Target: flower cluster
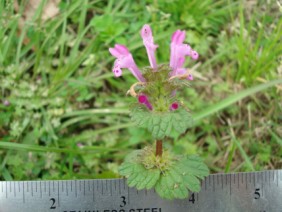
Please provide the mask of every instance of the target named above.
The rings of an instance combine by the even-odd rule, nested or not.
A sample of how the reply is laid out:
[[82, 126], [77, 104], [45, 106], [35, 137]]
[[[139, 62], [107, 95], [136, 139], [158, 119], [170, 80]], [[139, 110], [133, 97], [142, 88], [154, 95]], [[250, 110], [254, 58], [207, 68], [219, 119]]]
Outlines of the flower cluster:
[[[153, 77], [146, 77], [144, 71], [142, 73], [137, 66], [130, 52], [125, 45], [117, 44], [113, 48], [109, 48], [110, 53], [116, 58], [114, 63], [113, 72], [116, 77], [120, 77], [122, 74], [122, 68], [128, 68], [140, 83], [148, 83], [148, 81], [154, 81], [150, 78], [164, 79], [158, 75], [156, 75], [156, 72], [161, 72], [163, 68], [165, 70], [169, 69], [166, 77], [166, 81], [169, 78], [173, 78], [179, 76], [184, 76], [186, 80], [193, 80], [192, 74], [187, 72], [187, 70], [183, 67], [186, 57], [189, 57], [194, 60], [197, 60], [199, 56], [197, 52], [190, 47], [189, 45], [184, 43], [185, 37], [185, 31], [178, 30], [174, 32], [171, 38], [170, 51], [170, 60], [169, 65], [165, 66], [166, 68], [162, 65], [158, 65], [156, 61], [155, 52], [158, 47], [154, 42], [152, 31], [149, 25], [145, 24], [142, 28], [140, 33], [143, 40], [143, 43], [146, 49], [150, 64], [150, 70], [154, 75]], [[151, 97], [152, 91], [145, 93], [140, 93], [138, 96], [138, 102], [146, 106], [149, 110], [153, 110], [154, 102], [155, 101], [161, 102], [159, 98], [157, 100]], [[174, 110], [178, 109], [178, 102], [172, 101], [167, 108], [170, 110]], [[156, 96], [163, 96], [167, 98], [166, 94], [169, 92], [171, 96], [174, 96], [176, 90], [170, 90], [166, 92], [161, 93]]]

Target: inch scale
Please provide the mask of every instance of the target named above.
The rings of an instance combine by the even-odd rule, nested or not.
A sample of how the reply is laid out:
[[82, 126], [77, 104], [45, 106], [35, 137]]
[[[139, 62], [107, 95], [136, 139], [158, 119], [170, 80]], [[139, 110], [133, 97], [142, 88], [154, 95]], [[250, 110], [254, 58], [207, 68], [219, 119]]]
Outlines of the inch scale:
[[0, 182], [0, 212], [197, 212], [282, 212], [282, 170], [274, 170], [270, 171], [227, 174], [214, 174], [207, 177], [202, 183], [202, 188], [200, 192], [190, 194], [190, 197], [184, 200], [163, 200], [156, 194], [154, 190], [148, 190], [137, 191], [136, 189], [127, 187], [125, 179], [81, 180], [41, 181], [12, 181]]

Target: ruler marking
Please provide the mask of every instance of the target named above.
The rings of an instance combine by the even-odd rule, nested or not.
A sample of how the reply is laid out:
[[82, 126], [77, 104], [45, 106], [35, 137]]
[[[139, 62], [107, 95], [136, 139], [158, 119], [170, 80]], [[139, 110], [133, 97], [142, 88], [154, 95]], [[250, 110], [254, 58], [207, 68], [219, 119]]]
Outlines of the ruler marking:
[[6, 188], [6, 198], [8, 198], [8, 187], [7, 183], [8, 185], [7, 181], [5, 182]]
[[248, 189], [248, 176], [249, 175], [245, 174], [245, 179], [246, 177], [245, 182], [246, 180], [245, 184], [246, 182], [246, 189]]
[[112, 181], [110, 181], [110, 194], [112, 197], [113, 193], [112, 189], [113, 185]]
[[121, 194], [121, 180], [117, 181], [119, 182], [119, 194]]
[[92, 181], [92, 185], [93, 193], [93, 202], [95, 202], [95, 192], [94, 185], [94, 181]]
[[256, 187], [256, 177], [255, 172], [253, 175], [254, 187]]
[[130, 193], [129, 186], [127, 186], [128, 196], [128, 202], [130, 205]]
[[241, 173], [238, 173], [238, 178], [237, 183], [238, 181], [237, 188], [239, 188], [240, 181], [240, 177]]
[[23, 183], [23, 203], [25, 203], [25, 195], [24, 182]]
[[50, 181], [48, 181], [49, 183], [48, 182], [49, 186], [48, 185], [49, 189], [48, 188], [49, 192], [49, 198], [51, 194], [51, 188], [50, 190], [51, 185]]
[[220, 176], [221, 178], [222, 189], [223, 191], [223, 175], [221, 174]]
[[[196, 205], [197, 210], [202, 205], [197, 201], [206, 201], [198, 195], [204, 194], [203, 197], [210, 199], [208, 194], [217, 193], [226, 196], [228, 191], [230, 195], [230, 198], [239, 192], [243, 192], [243, 196], [240, 195], [239, 198], [243, 198], [246, 195], [252, 195], [256, 188], [261, 188], [260, 195], [267, 201], [272, 197], [267, 194], [272, 191], [271, 190], [268, 185], [272, 186], [273, 193], [277, 190], [276, 186], [280, 188], [282, 184], [280, 180], [282, 172], [273, 170], [273, 171], [256, 172], [246, 173], [223, 174], [211, 175], [205, 179], [205, 188], [207, 191], [202, 190], [199, 194], [195, 193], [197, 202], [193, 207], [192, 211]], [[56, 196], [56, 191], [57, 189], [57, 207], [60, 207], [60, 201], [65, 202], [65, 193], [61, 194], [61, 192], [65, 192], [64, 185], [67, 192], [69, 188], [69, 181], [24, 181], [20, 182], [12, 181], [0, 182], [0, 192], [2, 189], [2, 198], [5, 194], [8, 201], [13, 201], [17, 199], [16, 196], [19, 196], [19, 201], [22, 197], [22, 202], [28, 206], [32, 206], [39, 197], [39, 192], [40, 190], [40, 198], [42, 198], [43, 185], [41, 184], [44, 183], [44, 187], [47, 192], [49, 191], [49, 196]], [[98, 202], [98, 205], [103, 203], [105, 198], [112, 201], [119, 197], [117, 193], [112, 189], [118, 189], [121, 194], [127, 198], [126, 200], [128, 204], [134, 205], [135, 201], [139, 200], [139, 198], [144, 201], [153, 197], [153, 192], [145, 190], [142, 192], [130, 188], [125, 184], [126, 180], [124, 178], [119, 180], [92, 180], [87, 180], [89, 192], [93, 187], [93, 202], [95, 202], [96, 195], [100, 195], [97, 197], [103, 201]], [[78, 185], [75, 183], [79, 183], [80, 192], [84, 191], [84, 195], [86, 196], [86, 180], [74, 180], [75, 186], [78, 193]], [[97, 186], [102, 186], [102, 195], [106, 195], [106, 197], [102, 197], [100, 192], [95, 193], [95, 182]], [[262, 203], [256, 202], [259, 203], [250, 205], [251, 209], [257, 209]], [[281, 203], [276, 204], [276, 198], [274, 202], [270, 202], [275, 211], [276, 207], [279, 207]], [[249, 191], [244, 191], [244, 185], [240, 185], [240, 182], [244, 182], [244, 180]], [[211, 207], [218, 207], [219, 203], [217, 199]], [[221, 177], [221, 182], [224, 186], [222, 192], [220, 189], [220, 179]], [[180, 208], [183, 209], [187, 206], [185, 202], [184, 204], [180, 204]], [[89, 204], [86, 202], [92, 199], [91, 198], [84, 198], [85, 204]], [[277, 200], [281, 199], [280, 196], [280, 192]], [[16, 206], [9, 204], [11, 208]], [[80, 197], [77, 200], [73, 199], [73, 201], [79, 201]], [[120, 190], [125, 187], [124, 191]], [[121, 183], [125, 183], [122, 187]], [[235, 190], [237, 186], [239, 190]], [[51, 193], [54, 189], [55, 193]], [[179, 204], [176, 200], [175, 204]], [[225, 204], [229, 204], [227, 200]], [[228, 182], [229, 184], [229, 191], [228, 190]], [[39, 207], [39, 202], [36, 203]], [[255, 187], [253, 192], [253, 186]], [[72, 198], [75, 195], [71, 195]], [[47, 202], [50, 199], [46, 199]], [[22, 194], [20, 193], [22, 189]], [[135, 199], [136, 192], [137, 195]], [[145, 199], [144, 197], [148, 195]], [[21, 208], [25, 209], [26, 207]]]
[[85, 180], [83, 180], [84, 188], [84, 197], [86, 194], [86, 187]]
[[232, 195], [231, 190], [232, 178], [232, 174], [229, 174], [229, 196], [231, 199], [231, 193]]
[[40, 180], [40, 198], [42, 198], [42, 182]]
[[60, 181], [57, 181], [58, 195], [58, 207], [60, 207]]
[[75, 186], [74, 184], [75, 190], [75, 195], [77, 198], [77, 180], [73, 181], [75, 182]]
[[16, 184], [14, 180], [14, 197], [16, 197]]
[[103, 191], [104, 193], [104, 188], [103, 181], [101, 181], [102, 191], [102, 195], [104, 194]]
[[97, 180], [96, 183], [96, 190], [98, 193], [99, 189], [99, 182], [101, 181]]
[[270, 188], [270, 183], [271, 179], [270, 181], [271, 175], [270, 177], [270, 172], [268, 172], [268, 183]]
[[105, 180], [105, 181], [106, 186], [105, 184], [106, 195], [108, 192], [108, 180]]
[[33, 196], [33, 183], [31, 181], [31, 196]]
[[212, 174], [213, 182], [213, 191], [215, 191], [215, 179], [213, 175]]
[[278, 181], [279, 175], [278, 177], [279, 172], [277, 172], [276, 175], [277, 187], [279, 187], [279, 182]]
[[68, 187], [68, 181], [66, 181], [66, 193], [68, 197], [68, 189], [69, 185]]
[[71, 193], [72, 191], [72, 180], [71, 182]]
[[117, 184], [116, 186], [117, 183], [116, 182], [118, 181], [114, 181], [115, 192], [117, 189]]
[[264, 197], [264, 191], [263, 182], [261, 186], [262, 190], [262, 197]]

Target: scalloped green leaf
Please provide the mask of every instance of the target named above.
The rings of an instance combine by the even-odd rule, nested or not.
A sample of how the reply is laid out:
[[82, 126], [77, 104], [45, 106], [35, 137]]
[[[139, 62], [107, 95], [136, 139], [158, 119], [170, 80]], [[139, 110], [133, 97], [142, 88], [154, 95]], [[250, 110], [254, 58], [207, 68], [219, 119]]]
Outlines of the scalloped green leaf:
[[153, 188], [160, 177], [160, 170], [156, 169], [147, 169], [141, 164], [139, 163], [125, 162], [120, 166], [119, 170], [119, 174], [128, 178], [127, 181], [129, 187], [135, 187], [139, 190], [144, 189], [144, 188], [149, 189]]
[[196, 155], [184, 156], [180, 159], [179, 156], [173, 156], [173, 153], [168, 154], [163, 154], [163, 158], [166, 155], [170, 155], [167, 156], [172, 163], [168, 163], [169, 165], [163, 169], [156, 168], [160, 166], [148, 166], [152, 168], [146, 168], [142, 161], [147, 161], [145, 157], [152, 157], [152, 155], [148, 154], [148, 147], [142, 150], [138, 150], [134, 151], [127, 156], [125, 161], [119, 169], [119, 173], [123, 176], [128, 177], [127, 182], [129, 187], [136, 187], [138, 190], [155, 188], [155, 189], [159, 196], [165, 199], [184, 199], [189, 197], [189, 191], [195, 192], [199, 192], [201, 187], [200, 183], [200, 179], [202, 179], [209, 174], [209, 170], [200, 157]]
[[209, 175], [209, 169], [200, 157], [196, 155], [190, 155], [185, 158], [181, 160], [179, 164], [178, 163], [179, 168], [185, 170], [185, 172], [195, 176], [201, 179], [204, 179], [204, 177]]
[[170, 136], [172, 129], [173, 129], [178, 132], [181, 133], [185, 132], [187, 128], [191, 127], [193, 124], [193, 120], [191, 114], [183, 108], [179, 108], [178, 110], [167, 112], [162, 112], [164, 113], [150, 111], [145, 108], [137, 106], [138, 107], [133, 108], [131, 112], [131, 117], [133, 122], [139, 126], [145, 128], [146, 128], [151, 132], [153, 137], [157, 139], [161, 139], [166, 136]]

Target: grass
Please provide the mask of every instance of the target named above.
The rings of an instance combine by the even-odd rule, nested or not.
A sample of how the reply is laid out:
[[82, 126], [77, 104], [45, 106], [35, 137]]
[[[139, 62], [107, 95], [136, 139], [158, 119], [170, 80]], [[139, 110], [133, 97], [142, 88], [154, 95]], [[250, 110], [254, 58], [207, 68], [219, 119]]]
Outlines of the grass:
[[[43, 23], [38, 18], [31, 19], [20, 30], [18, 24], [21, 14], [14, 11], [13, 4], [8, 1], [0, 3], [0, 154], [0, 180], [105, 178], [118, 177], [117, 168], [126, 154], [132, 150], [153, 142], [146, 131], [133, 126], [128, 116], [128, 105], [136, 100], [124, 95], [135, 79], [127, 72], [120, 78], [114, 78], [111, 71], [113, 60], [107, 49], [117, 43], [122, 43], [129, 47], [139, 67], [148, 65], [146, 53], [139, 35], [139, 31], [143, 24], [148, 23], [152, 26], [156, 41], [162, 50], [157, 52], [158, 63], [168, 61], [170, 36], [175, 29], [182, 29], [187, 31], [187, 42], [200, 53], [200, 60], [196, 62], [188, 61], [186, 67], [196, 68], [196, 76], [191, 87], [182, 92], [184, 102], [192, 111], [195, 121], [195, 126], [182, 135], [174, 135], [166, 140], [166, 145], [183, 154], [197, 153], [203, 157], [213, 172], [229, 172], [277, 169], [282, 167], [282, 150], [281, 146], [282, 130], [282, 103], [281, 40], [282, 27], [281, 14], [275, 1], [263, 2], [236, 1], [199, 1], [195, 0], [174, 2], [164, 1], [122, 1], [74, 0], [69, 3], [61, 3], [59, 15]], [[6, 99], [11, 103], [8, 107], [3, 104]], [[35, 14], [42, 13], [42, 7]]]

